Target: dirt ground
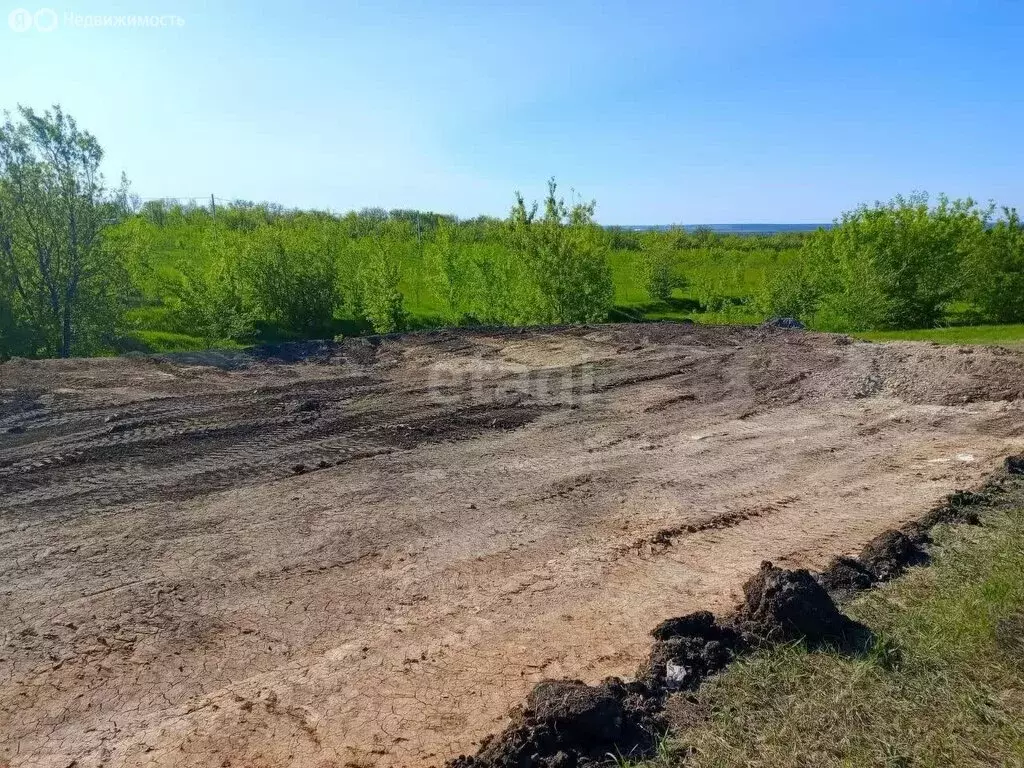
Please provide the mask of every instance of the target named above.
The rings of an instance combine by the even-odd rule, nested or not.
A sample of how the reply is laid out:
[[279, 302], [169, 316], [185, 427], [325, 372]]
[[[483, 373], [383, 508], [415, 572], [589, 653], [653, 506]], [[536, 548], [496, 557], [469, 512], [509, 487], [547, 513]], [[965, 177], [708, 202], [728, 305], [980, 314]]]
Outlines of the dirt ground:
[[437, 332], [394, 338], [289, 346], [260, 352], [3, 363], [0, 373], [0, 765], [56, 768], [106, 766], [430, 766], [476, 747], [541, 678], [631, 675], [650, 647], [649, 632], [660, 620], [701, 608], [727, 610], [762, 560], [820, 569], [833, 554], [852, 554], [878, 532], [919, 516], [948, 492], [974, 484], [1006, 455], [1024, 449], [1024, 352], [905, 343], [880, 345], [809, 333], [659, 324], [520, 331]]

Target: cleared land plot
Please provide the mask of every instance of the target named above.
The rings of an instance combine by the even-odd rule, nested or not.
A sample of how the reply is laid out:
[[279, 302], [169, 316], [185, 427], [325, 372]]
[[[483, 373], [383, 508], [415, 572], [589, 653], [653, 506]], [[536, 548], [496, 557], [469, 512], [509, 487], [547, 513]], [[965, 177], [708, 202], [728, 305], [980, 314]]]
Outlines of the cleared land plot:
[[0, 369], [0, 513], [0, 758], [15, 766], [335, 766], [435, 764], [475, 747], [540, 678], [629, 675], [650, 647], [647, 633], [659, 620], [700, 608], [727, 609], [761, 560], [820, 569], [832, 554], [853, 552], [878, 532], [919, 516], [946, 493], [971, 484], [1024, 444], [1024, 354], [999, 349], [852, 342], [845, 337], [733, 327], [621, 325], [519, 332], [455, 331], [217, 355], [4, 363]]

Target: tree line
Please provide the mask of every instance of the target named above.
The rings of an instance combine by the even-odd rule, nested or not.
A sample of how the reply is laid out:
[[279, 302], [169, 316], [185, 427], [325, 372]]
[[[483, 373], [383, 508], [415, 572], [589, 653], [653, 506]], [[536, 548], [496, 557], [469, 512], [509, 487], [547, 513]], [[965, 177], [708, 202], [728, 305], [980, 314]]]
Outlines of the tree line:
[[[623, 283], [638, 287], [653, 306], [679, 304], [724, 316], [792, 315], [823, 331], [927, 327], [950, 321], [1024, 322], [1024, 228], [1015, 210], [939, 198], [933, 205], [923, 194], [862, 207], [842, 215], [831, 228], [807, 234], [741, 235], [677, 228], [640, 232], [595, 224], [595, 202], [566, 204], [552, 179], [545, 200], [531, 204], [517, 194], [507, 217], [464, 220], [429, 212], [371, 209], [339, 215], [242, 201], [212, 209], [133, 199], [126, 180], [109, 186], [99, 171], [104, 152], [95, 138], [57, 107], [41, 114], [22, 107], [0, 127], [0, 356], [71, 356], [124, 351], [124, 340], [142, 332], [179, 334], [208, 345], [325, 336], [370, 330], [385, 333], [426, 325], [521, 325], [599, 322], [614, 318]], [[730, 280], [719, 271], [693, 269], [695, 257], [726, 265]]]

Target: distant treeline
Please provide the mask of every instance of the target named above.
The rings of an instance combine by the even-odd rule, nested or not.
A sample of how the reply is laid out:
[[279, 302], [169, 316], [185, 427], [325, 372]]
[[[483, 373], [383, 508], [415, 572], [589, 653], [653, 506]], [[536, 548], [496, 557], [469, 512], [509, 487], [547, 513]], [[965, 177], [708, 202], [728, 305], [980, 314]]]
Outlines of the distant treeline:
[[108, 188], [98, 171], [103, 153], [95, 139], [57, 108], [41, 115], [23, 108], [0, 129], [0, 356], [50, 356], [240, 343], [453, 324], [523, 325], [598, 322], [614, 319], [690, 316], [712, 321], [756, 321], [770, 315], [794, 316], [816, 328], [842, 331], [930, 326], [947, 321], [1024, 321], [1024, 230], [1015, 211], [938, 198], [934, 205], [920, 195], [845, 213], [830, 230], [766, 234], [717, 233], [705, 228], [605, 228], [594, 223], [594, 203], [565, 205], [552, 181], [545, 201], [530, 205], [517, 194], [507, 217], [464, 220], [429, 212], [371, 209], [340, 215], [242, 201], [213, 208], [131, 200], [126, 182]]

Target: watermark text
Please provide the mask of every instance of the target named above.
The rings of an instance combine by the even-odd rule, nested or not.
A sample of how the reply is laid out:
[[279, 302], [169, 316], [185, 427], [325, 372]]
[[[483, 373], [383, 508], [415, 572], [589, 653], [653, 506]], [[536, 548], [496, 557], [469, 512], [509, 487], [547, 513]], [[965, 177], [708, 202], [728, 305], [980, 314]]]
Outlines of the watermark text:
[[35, 11], [24, 8], [16, 8], [8, 14], [8, 24], [11, 30], [20, 33], [39, 32], [44, 33], [53, 32], [59, 28], [72, 29], [92, 29], [111, 28], [134, 29], [169, 29], [185, 27], [185, 19], [175, 14], [85, 14], [68, 11], [60, 12], [52, 8], [41, 8]]

